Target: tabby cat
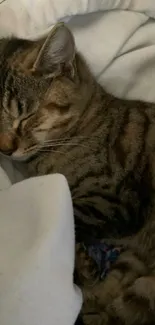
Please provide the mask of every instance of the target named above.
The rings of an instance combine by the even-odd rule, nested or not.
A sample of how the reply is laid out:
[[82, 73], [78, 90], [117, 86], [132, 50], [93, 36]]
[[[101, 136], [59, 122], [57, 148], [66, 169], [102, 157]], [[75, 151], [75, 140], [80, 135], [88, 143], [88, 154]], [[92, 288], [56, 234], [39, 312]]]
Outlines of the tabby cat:
[[[85, 324], [103, 325], [122, 324], [130, 325], [155, 324], [155, 209], [154, 205], [155, 191], [155, 105], [144, 103], [117, 99], [106, 93], [93, 77], [83, 58], [76, 52], [73, 35], [64, 24], [57, 24], [46, 40], [42, 39], [35, 42], [17, 39], [1, 39], [0, 44], [0, 99], [1, 103], [0, 112], [0, 149], [2, 153], [25, 165], [29, 175], [42, 175], [52, 173], [61, 173], [65, 175], [69, 183], [73, 199], [76, 228], [77, 251], [76, 260], [77, 281], [82, 287], [84, 298], [82, 313]], [[83, 249], [82, 242], [92, 243], [94, 241], [101, 241], [106, 238], [115, 243], [119, 242], [124, 245], [124, 250], [104, 281], [100, 281], [96, 265], [87, 255]]]

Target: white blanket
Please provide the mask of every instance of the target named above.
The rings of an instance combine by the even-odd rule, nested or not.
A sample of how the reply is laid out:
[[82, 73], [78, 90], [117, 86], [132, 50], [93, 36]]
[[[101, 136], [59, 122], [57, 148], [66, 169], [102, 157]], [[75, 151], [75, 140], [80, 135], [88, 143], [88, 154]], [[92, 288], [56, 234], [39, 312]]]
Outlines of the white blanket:
[[73, 325], [81, 308], [82, 300], [81, 294], [79, 289], [73, 285], [74, 251], [74, 233], [73, 212], [70, 194], [67, 183], [64, 177], [60, 175], [49, 176], [32, 179], [10, 186], [8, 179], [0, 168], [0, 277], [0, 325], [7, 325]]

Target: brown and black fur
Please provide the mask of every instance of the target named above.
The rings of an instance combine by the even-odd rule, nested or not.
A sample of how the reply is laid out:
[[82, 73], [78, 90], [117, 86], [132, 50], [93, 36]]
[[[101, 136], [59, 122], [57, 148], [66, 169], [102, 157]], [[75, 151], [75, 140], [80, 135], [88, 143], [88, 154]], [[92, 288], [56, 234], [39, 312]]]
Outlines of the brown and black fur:
[[[42, 175], [52, 173], [61, 173], [65, 175], [69, 183], [73, 200], [76, 230], [76, 268], [77, 280], [83, 290], [84, 302], [82, 313], [85, 324], [102, 325], [122, 324], [127, 325], [154, 324], [155, 320], [155, 209], [154, 205], [155, 193], [155, 104], [120, 100], [106, 93], [93, 77], [82, 57], [76, 52], [73, 37], [65, 25], [61, 24], [56, 26], [46, 40], [41, 40], [34, 42], [13, 39], [0, 41], [0, 98], [1, 102], [0, 115], [0, 150], [5, 154], [10, 156], [15, 160], [23, 160], [29, 175]], [[101, 241], [106, 238], [114, 243], [122, 243], [125, 249], [104, 282], [100, 281], [97, 268], [93, 261], [88, 257], [82, 247], [81, 242], [93, 242], [97, 240]]]

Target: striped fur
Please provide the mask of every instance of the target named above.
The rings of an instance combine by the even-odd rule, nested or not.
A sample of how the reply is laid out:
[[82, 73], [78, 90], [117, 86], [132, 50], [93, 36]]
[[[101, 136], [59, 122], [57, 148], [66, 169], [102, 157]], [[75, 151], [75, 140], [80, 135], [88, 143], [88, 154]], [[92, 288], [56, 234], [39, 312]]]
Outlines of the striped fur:
[[[70, 32], [64, 25], [60, 24], [52, 32], [47, 39], [34, 42], [13, 39], [0, 41], [0, 98], [1, 102], [0, 113], [0, 150], [14, 159], [23, 161], [30, 175], [43, 175], [51, 173], [64, 173], [69, 183], [74, 205], [77, 247], [76, 263], [77, 279], [82, 287], [85, 299], [82, 313], [84, 321], [88, 325], [109, 324], [129, 325], [152, 324], [155, 318], [155, 241], [154, 237], [155, 231], [154, 199], [155, 183], [155, 105], [138, 102], [120, 100], [106, 93], [93, 77], [82, 57], [76, 52], [73, 38]], [[86, 255], [82, 250], [81, 242], [90, 242], [107, 238], [116, 242], [120, 240], [126, 247], [126, 251], [121, 254], [120, 258], [107, 278], [104, 282], [99, 282], [96, 266]]]

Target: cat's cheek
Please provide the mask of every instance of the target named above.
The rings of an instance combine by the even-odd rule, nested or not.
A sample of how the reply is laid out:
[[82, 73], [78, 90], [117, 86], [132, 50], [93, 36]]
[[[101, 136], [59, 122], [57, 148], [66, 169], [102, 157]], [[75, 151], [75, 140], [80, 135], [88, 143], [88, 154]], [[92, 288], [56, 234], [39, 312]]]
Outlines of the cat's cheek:
[[51, 119], [49, 116], [45, 121], [40, 124], [36, 129], [32, 130], [32, 136], [35, 140], [37, 142], [42, 145], [47, 138], [49, 131], [52, 127], [52, 124]]
[[38, 131], [34, 133], [34, 137], [37, 142], [41, 145], [43, 144], [46, 139], [48, 131], [47, 133], [47, 130], [40, 130], [42, 131]]

